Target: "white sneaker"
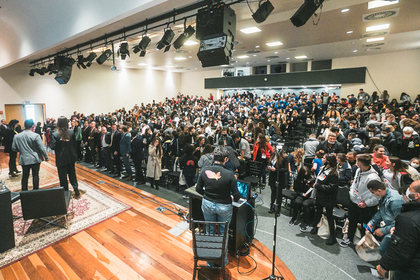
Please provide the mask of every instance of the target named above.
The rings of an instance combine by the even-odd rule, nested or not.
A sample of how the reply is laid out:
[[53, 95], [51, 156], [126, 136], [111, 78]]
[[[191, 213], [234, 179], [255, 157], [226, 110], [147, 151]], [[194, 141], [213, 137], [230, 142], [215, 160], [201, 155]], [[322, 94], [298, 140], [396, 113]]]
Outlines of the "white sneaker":
[[344, 248], [346, 248], [354, 243], [352, 242], [348, 239], [344, 239], [343, 241], [339, 243], [340, 246]]

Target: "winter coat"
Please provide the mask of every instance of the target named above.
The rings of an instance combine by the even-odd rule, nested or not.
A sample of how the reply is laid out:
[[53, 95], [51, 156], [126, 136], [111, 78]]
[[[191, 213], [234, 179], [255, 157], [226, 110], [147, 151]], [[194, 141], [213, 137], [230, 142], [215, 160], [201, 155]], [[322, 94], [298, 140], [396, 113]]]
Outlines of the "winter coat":
[[304, 145], [305, 156], [310, 156], [314, 157], [318, 146], [319, 144], [318, 140], [315, 138], [310, 138], [304, 143], [303, 147]]
[[316, 194], [316, 204], [327, 207], [334, 207], [336, 204], [336, 200], [338, 189], [338, 176], [337, 171], [333, 173], [331, 168], [326, 169], [325, 166], [322, 166], [317, 176], [315, 184]]
[[158, 151], [154, 145], [150, 144], [148, 150], [148, 159], [146, 173], [146, 177], [153, 178], [158, 181], [162, 175], [161, 166], [161, 162], [162, 156], [159, 157]]
[[210, 153], [208, 153], [201, 156], [198, 162], [198, 167], [201, 168], [210, 167], [212, 165], [213, 161], [213, 155]]
[[339, 186], [349, 186], [352, 178], [352, 170], [350, 165], [346, 160], [346, 163], [340, 166], [340, 164], [337, 169], [338, 175], [338, 182]]

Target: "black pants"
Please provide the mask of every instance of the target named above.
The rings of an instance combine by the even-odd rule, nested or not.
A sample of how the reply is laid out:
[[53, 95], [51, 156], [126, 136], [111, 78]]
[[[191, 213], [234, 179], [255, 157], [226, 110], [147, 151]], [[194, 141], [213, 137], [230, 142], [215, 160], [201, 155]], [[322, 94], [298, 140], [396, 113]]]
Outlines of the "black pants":
[[81, 147], [81, 139], [80, 141], [76, 141], [76, 151], [78, 159], [78, 160], [82, 160], [83, 158]]
[[144, 183], [145, 182], [142, 168], [141, 167], [142, 163], [142, 159], [141, 158], [139, 162], [137, 159], [134, 163], [135, 171], [136, 175], [135, 180], [136, 182], [140, 182]]
[[183, 170], [183, 174], [185, 178], [187, 185], [188, 188], [193, 186], [194, 184], [195, 173], [184, 172]]
[[[348, 212], [349, 225], [348, 232], [348, 237], [351, 242], [353, 242], [354, 237], [358, 223], [363, 223], [367, 224], [371, 219], [377, 211], [377, 206], [375, 206], [363, 208], [358, 207], [356, 203], [350, 202]], [[364, 230], [362, 230], [362, 235], [364, 235]]]
[[75, 169], [75, 163], [71, 163], [63, 166], [57, 166], [58, 173], [60, 184], [64, 189], [65, 191], [69, 190], [68, 186], [67, 177], [68, 176], [70, 183], [72, 186], [77, 197], [79, 194], [78, 188], [78, 184]]
[[104, 157], [107, 165], [107, 169], [112, 172], [114, 172], [114, 165], [111, 154], [111, 151], [109, 147], [105, 147], [103, 150]]
[[[335, 232], [333, 214], [333, 207], [325, 207], [326, 209], [326, 215], [328, 222], [329, 226], [330, 236], [334, 236], [335, 238]], [[317, 227], [317, 225], [321, 219], [323, 212], [323, 206], [316, 204], [317, 209], [316, 210], [315, 218], [314, 223], [314, 227]]]
[[118, 152], [116, 156], [114, 153], [113, 158], [113, 160], [115, 164], [117, 169], [117, 173], [120, 174], [122, 169], [121, 155]]
[[33, 187], [34, 190], [39, 189], [39, 177], [40, 163], [36, 163], [38, 164], [26, 165], [22, 165], [22, 170], [23, 170], [21, 183], [22, 185], [22, 191], [27, 191], [28, 189], [28, 180], [30, 172], [31, 168], [32, 169]]
[[90, 145], [85, 145], [85, 162], [87, 163], [91, 162], [91, 150], [89, 146]]
[[17, 171], [16, 160], [17, 156], [17, 152], [10, 152], [9, 155], [9, 174], [10, 174], [15, 171]]
[[293, 206], [292, 219], [296, 221], [297, 217], [301, 207], [302, 209], [303, 215], [303, 219], [305, 224], [308, 225], [312, 224], [311, 221], [311, 207], [315, 204], [315, 200], [311, 198], [301, 197], [303, 196], [298, 196], [295, 200]]

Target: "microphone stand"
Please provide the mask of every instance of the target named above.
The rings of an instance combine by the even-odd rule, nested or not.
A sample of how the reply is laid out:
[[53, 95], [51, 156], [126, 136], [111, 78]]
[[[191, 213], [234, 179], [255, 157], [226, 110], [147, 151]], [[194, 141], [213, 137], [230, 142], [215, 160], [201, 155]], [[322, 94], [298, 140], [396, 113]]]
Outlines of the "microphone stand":
[[278, 224], [277, 219], [280, 215], [281, 210], [282, 194], [282, 190], [280, 187], [280, 171], [278, 167], [279, 166], [277, 162], [279, 157], [279, 152], [280, 151], [276, 150], [276, 165], [277, 179], [275, 183], [276, 191], [276, 200], [274, 204], [275, 210], [274, 225], [273, 246], [272, 268], [272, 272], [271, 275], [263, 279], [264, 280], [273, 280], [282, 279], [284, 280], [283, 276], [279, 276], [275, 275], [275, 268], [276, 248], [276, 244], [277, 224]]

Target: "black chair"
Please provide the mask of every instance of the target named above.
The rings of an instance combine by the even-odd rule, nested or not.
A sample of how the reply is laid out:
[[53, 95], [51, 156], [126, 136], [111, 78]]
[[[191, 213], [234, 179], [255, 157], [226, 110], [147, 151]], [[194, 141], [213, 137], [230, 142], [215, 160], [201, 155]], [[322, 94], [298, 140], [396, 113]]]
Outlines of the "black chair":
[[[18, 201], [19, 199], [20, 201], [20, 193], [18, 192], [11, 192], [11, 201], [12, 205], [13, 203]], [[17, 219], [22, 218], [21, 216], [13, 216], [13, 219]]]
[[240, 167], [238, 169], [238, 178], [241, 179], [245, 178], [247, 173], [246, 172], [246, 160], [238, 159], [240, 164]]
[[[218, 269], [222, 271], [223, 279], [226, 279], [225, 265], [225, 258], [227, 247], [227, 242], [228, 222], [212, 222], [192, 220], [193, 228], [193, 242], [194, 264], [193, 278], [195, 280], [198, 268], [203, 268]], [[212, 267], [207, 266], [199, 266], [197, 261], [202, 261], [218, 263], [221, 265]], [[221, 233], [222, 226], [224, 226], [224, 231]]]
[[297, 196], [298, 196], [297, 193], [289, 189], [283, 189], [282, 192], [282, 200], [284, 207], [289, 208], [289, 215], [292, 216], [292, 213], [293, 205]]
[[343, 225], [345, 220], [348, 215], [348, 207], [350, 203], [350, 199], [349, 188], [348, 186], [339, 186], [338, 189], [336, 201], [337, 206], [333, 208], [333, 217], [336, 221], [338, 226], [339, 222], [343, 222]]
[[260, 188], [260, 195], [262, 191], [261, 181], [262, 171], [262, 162], [256, 161], [248, 160], [246, 166], [246, 172], [248, 176], [246, 176], [243, 180], [250, 182], [251, 185], [253, 189]]
[[[69, 205], [71, 198], [71, 191], [64, 191], [64, 187], [54, 187], [54, 188], [25, 191], [20, 192], [20, 196], [24, 223], [22, 234], [24, 233], [26, 222], [28, 220], [35, 219], [39, 219], [48, 223], [39, 229], [41, 229], [47, 225], [50, 224], [68, 229], [68, 221], [67, 217], [73, 210], [73, 200], [72, 203], [72, 208], [70, 212], [68, 212]], [[56, 223], [55, 222], [64, 217], [65, 219], [65, 226]], [[52, 220], [44, 219], [48, 217], [56, 217]]]
[[306, 166], [310, 168], [311, 168], [313, 164], [313, 160], [316, 158], [311, 156], [306, 156], [304, 159], [304, 166]]

